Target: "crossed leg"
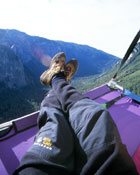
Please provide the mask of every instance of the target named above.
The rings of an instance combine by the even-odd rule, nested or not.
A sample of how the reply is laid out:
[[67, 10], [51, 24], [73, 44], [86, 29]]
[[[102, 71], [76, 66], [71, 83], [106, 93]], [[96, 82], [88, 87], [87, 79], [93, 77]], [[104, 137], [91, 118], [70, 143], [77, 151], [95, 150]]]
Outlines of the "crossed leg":
[[109, 113], [105, 108], [91, 100], [86, 98], [64, 80], [60, 79], [62, 80], [55, 81], [57, 80], [52, 80], [52, 87], [60, 103], [63, 110], [64, 111], [69, 114], [69, 121], [73, 130], [75, 134], [75, 143], [74, 148], [76, 151], [76, 165], [75, 169], [77, 173], [83, 175], [87, 174], [106, 175], [133, 174], [133, 175], [137, 174], [136, 168], [132, 160], [127, 151], [126, 146], [122, 144], [118, 130], [112, 118]]
[[36, 136], [33, 144], [25, 154], [21, 162], [19, 167], [15, 172], [15, 174], [25, 175], [29, 174], [30, 175], [55, 175], [62, 174], [66, 175], [73, 174], [74, 168], [74, 156], [73, 149], [74, 151], [73, 142], [73, 137], [70, 126], [69, 125], [66, 119], [62, 110], [61, 111], [61, 106], [54, 93], [52, 89], [49, 94], [46, 96], [42, 102], [40, 112], [38, 119], [39, 131]]
[[47, 174], [49, 175], [62, 174], [66, 175], [71, 174], [89, 175], [93, 174], [100, 175], [108, 175], [129, 174], [133, 175], [137, 174], [137, 172], [134, 164], [126, 149], [125, 145], [122, 144], [117, 128], [108, 111], [90, 99], [86, 98], [70, 85], [62, 78], [57, 80], [57, 76], [56, 78], [52, 80], [52, 90], [47, 97], [46, 96], [42, 103], [38, 122], [40, 129], [35, 138], [34, 144], [30, 148], [26, 153], [21, 162], [20, 166], [16, 172], [22, 175], [28, 174], [32, 175], [36, 175], [38, 174], [43, 175]]

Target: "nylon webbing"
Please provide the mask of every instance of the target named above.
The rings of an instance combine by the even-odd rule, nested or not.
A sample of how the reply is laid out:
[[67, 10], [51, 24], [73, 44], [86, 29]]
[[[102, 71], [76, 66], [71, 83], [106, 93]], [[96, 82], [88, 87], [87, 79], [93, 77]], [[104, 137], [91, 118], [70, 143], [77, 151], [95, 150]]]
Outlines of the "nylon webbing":
[[113, 77], [114, 80], [116, 78], [118, 73], [126, 61], [129, 57], [136, 45], [140, 37], [140, 30], [139, 30], [132, 42], [128, 49], [121, 62], [120, 66], [118, 70]]
[[118, 101], [123, 97], [125, 96], [122, 94], [120, 96], [106, 103], [102, 104], [101, 105], [108, 109], [109, 108], [116, 102]]

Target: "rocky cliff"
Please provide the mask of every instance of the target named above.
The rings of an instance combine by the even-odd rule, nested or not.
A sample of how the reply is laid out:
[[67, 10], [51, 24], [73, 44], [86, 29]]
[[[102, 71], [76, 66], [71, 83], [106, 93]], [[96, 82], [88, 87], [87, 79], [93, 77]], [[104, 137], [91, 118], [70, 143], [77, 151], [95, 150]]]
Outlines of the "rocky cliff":
[[24, 71], [24, 67], [21, 61], [10, 48], [6, 46], [0, 45], [0, 83], [3, 84], [4, 87], [13, 88], [20, 88], [26, 86], [26, 80]]

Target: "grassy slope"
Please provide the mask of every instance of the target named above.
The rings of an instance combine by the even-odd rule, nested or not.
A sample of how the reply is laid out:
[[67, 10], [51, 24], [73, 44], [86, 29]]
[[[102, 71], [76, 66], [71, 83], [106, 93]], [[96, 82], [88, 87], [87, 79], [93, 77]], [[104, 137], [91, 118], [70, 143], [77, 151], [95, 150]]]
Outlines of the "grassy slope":
[[[130, 90], [140, 96], [140, 55], [135, 56], [131, 59], [124, 65], [122, 69], [119, 73], [117, 78], [116, 81], [125, 88], [129, 89]], [[85, 77], [73, 80], [72, 83], [72, 85], [82, 92], [84, 92], [91, 89], [99, 86], [103, 84], [108, 82], [113, 76], [116, 72], [118, 68], [119, 64], [118, 64], [110, 70], [104, 74], [103, 75], [99, 75], [87, 77]]]

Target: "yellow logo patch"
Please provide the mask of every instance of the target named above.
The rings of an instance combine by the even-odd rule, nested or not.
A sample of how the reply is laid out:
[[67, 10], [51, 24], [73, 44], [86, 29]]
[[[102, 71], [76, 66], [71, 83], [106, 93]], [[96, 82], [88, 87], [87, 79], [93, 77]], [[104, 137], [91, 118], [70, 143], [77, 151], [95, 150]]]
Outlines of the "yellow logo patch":
[[44, 137], [43, 140], [43, 144], [47, 146], [51, 147], [52, 145], [51, 139], [50, 139], [46, 137]]
[[34, 143], [34, 145], [38, 145], [42, 147], [46, 148], [50, 150], [52, 150], [52, 142], [50, 138], [46, 137], [39, 137]]

